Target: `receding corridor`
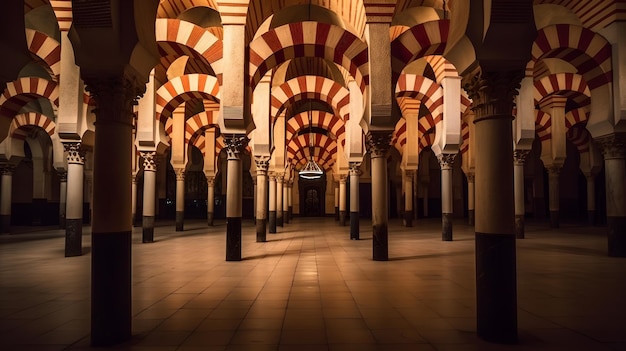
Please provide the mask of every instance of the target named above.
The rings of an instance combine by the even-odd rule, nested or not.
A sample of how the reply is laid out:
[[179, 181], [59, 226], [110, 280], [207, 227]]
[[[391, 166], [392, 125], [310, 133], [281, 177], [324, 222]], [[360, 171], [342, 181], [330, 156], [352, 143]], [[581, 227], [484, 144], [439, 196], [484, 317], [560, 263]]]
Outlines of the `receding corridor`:
[[[373, 262], [370, 221], [361, 221], [361, 241], [349, 240], [349, 226], [341, 227], [332, 219], [296, 219], [268, 236], [268, 243], [255, 243], [255, 227], [250, 219], [243, 222], [243, 261], [225, 262], [225, 222], [216, 220], [216, 227], [207, 227], [204, 221], [188, 223], [184, 232], [175, 232], [172, 223], [156, 223], [155, 243], [141, 244], [141, 228], [135, 228], [133, 238], [133, 338], [113, 350], [299, 350], [626, 350], [626, 266], [621, 258], [606, 257], [605, 229], [562, 225], [562, 229], [548, 229], [548, 224], [528, 223], [526, 238], [517, 242], [519, 345], [508, 346], [486, 343], [476, 336], [474, 257], [473, 228], [461, 222], [455, 223], [455, 241], [441, 242], [441, 219], [417, 220], [412, 228], [403, 227], [398, 220], [389, 221], [389, 262]], [[89, 350], [90, 272], [89, 234], [84, 240], [84, 256], [63, 258], [64, 229], [0, 236], [0, 350]]]

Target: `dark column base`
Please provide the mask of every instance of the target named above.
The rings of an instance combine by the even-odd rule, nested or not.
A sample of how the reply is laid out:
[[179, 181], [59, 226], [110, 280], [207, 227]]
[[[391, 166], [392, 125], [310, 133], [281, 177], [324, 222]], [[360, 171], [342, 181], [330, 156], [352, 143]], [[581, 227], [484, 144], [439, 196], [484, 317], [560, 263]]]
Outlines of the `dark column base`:
[[214, 213], [210, 212], [207, 212], [207, 222], [208, 226], [214, 226]]
[[257, 217], [256, 224], [256, 242], [266, 242], [266, 232], [267, 228], [265, 227], [267, 226], [266, 219], [258, 219]]
[[61, 229], [65, 229], [66, 227], [66, 219], [64, 215], [60, 215], [59, 218], [59, 228]]
[[0, 215], [0, 222], [1, 232], [4, 233], [10, 233], [11, 225], [11, 215]]
[[277, 213], [276, 220], [276, 225], [282, 227], [284, 226], [284, 219], [282, 215]]
[[268, 221], [269, 223], [269, 233], [276, 233], [277, 231], [276, 216], [276, 212], [274, 211], [269, 211]]
[[132, 284], [131, 263], [131, 231], [126, 232], [104, 233], [92, 233], [91, 299], [91, 346], [109, 346], [129, 340], [131, 336], [132, 296], [131, 291]]
[[143, 217], [136, 214], [133, 214], [132, 220], [133, 226], [134, 227], [142, 227], [143, 225]]
[[468, 224], [473, 226], [475, 223], [475, 210], [468, 210]]
[[375, 225], [373, 227], [373, 260], [378, 261], [388, 261], [388, 227], [386, 222], [385, 224]]
[[45, 210], [47, 206], [47, 199], [37, 199], [33, 198], [32, 200], [31, 221], [31, 225], [36, 226], [44, 225], [43, 215], [45, 214]]
[[350, 239], [353, 240], [359, 240], [360, 238], [359, 217], [359, 212], [350, 212]]
[[559, 228], [559, 212], [557, 211], [550, 211], [550, 224], [551, 228]]
[[288, 206], [287, 216], [290, 222], [293, 218], [293, 208], [292, 206]]
[[525, 230], [524, 219], [525, 221], [524, 215], [515, 215], [515, 230], [516, 238], [519, 239], [524, 239], [525, 237]]
[[442, 241], [452, 241], [453, 239], [453, 226], [452, 219], [453, 215], [450, 213], [442, 213]]
[[404, 223], [405, 227], [412, 227], [413, 225], [413, 215], [412, 211], [405, 211], [404, 214]]
[[240, 261], [242, 257], [241, 248], [241, 241], [242, 217], [231, 217], [227, 218], [226, 259], [226, 261]]
[[335, 220], [338, 221], [339, 219], [339, 207], [335, 207]]
[[346, 224], [347, 212], [345, 211], [340, 211], [339, 218], [339, 225], [341, 226], [345, 226]]
[[82, 219], [66, 219], [65, 257], [82, 256]]
[[289, 221], [288, 211], [283, 210], [283, 222], [284, 224], [288, 224], [290, 220]]
[[516, 260], [515, 237], [512, 235], [488, 234], [476, 232], [475, 237], [476, 281], [477, 313], [477, 334], [480, 338], [490, 342], [512, 344], [517, 342], [517, 306], [516, 283]]
[[183, 231], [184, 229], [184, 212], [182, 211], [176, 211], [176, 231]]
[[154, 242], [154, 224], [155, 220], [154, 216], [143, 216], [143, 221], [142, 225], [143, 227], [142, 242], [145, 243], [150, 243]]
[[588, 226], [594, 226], [595, 224], [596, 215], [596, 211], [594, 210], [588, 210], [587, 213], [587, 222]]
[[626, 217], [607, 216], [608, 240], [608, 256], [613, 257], [626, 257]]

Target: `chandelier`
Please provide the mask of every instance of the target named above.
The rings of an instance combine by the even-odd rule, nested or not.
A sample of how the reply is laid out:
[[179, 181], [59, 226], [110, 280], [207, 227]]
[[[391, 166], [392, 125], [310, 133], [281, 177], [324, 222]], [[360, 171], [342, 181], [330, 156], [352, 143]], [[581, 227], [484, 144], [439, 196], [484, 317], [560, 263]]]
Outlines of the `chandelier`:
[[307, 112], [309, 123], [309, 159], [303, 168], [299, 172], [299, 176], [304, 179], [313, 180], [321, 178], [324, 173], [320, 167], [315, 161], [313, 157], [314, 153], [314, 139], [312, 129], [312, 112], [311, 101], [309, 101], [309, 108]]

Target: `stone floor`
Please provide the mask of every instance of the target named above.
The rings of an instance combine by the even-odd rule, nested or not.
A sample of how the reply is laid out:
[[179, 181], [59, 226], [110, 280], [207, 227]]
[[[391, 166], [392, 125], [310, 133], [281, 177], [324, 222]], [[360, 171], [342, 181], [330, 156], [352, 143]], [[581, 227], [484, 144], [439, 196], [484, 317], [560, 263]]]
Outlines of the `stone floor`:
[[[361, 241], [349, 241], [349, 227], [341, 227], [332, 219], [296, 219], [273, 234], [268, 234], [268, 243], [256, 243], [253, 222], [243, 221], [243, 262], [225, 262], [225, 222], [208, 229], [203, 222], [186, 223], [185, 232], [175, 232], [172, 225], [161, 224], [155, 231], [156, 243], [141, 244], [141, 228], [135, 228], [133, 246], [133, 339], [115, 350], [191, 351], [196, 350], [361, 350], [626, 350], [626, 259], [606, 257], [606, 240], [603, 228], [564, 226], [558, 230], [549, 230], [545, 224], [529, 225], [526, 239], [517, 241], [519, 345], [496, 345], [483, 342], [475, 336], [474, 255], [472, 228], [461, 222], [454, 223], [454, 242], [441, 242], [440, 220], [418, 220], [413, 228], [404, 228], [399, 221], [391, 221], [389, 228], [389, 262], [371, 261], [371, 225], [369, 221], [361, 221]], [[90, 236], [84, 235], [84, 256], [63, 258], [64, 232], [60, 230], [43, 231], [0, 236], [0, 350], [88, 350], [89, 344]]]

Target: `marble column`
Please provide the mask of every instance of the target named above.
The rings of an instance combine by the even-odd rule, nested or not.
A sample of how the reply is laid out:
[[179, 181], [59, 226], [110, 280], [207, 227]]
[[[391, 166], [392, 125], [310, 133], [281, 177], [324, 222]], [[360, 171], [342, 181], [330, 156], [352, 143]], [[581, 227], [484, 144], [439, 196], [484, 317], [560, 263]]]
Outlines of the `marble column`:
[[475, 224], [475, 177], [474, 173], [467, 173], [468, 193], [468, 205], [467, 203], [468, 209], [468, 224], [472, 226]]
[[288, 181], [288, 206], [287, 216], [291, 222], [292, 218], [293, 220], [293, 180]]
[[59, 189], [60, 187], [59, 193], [60, 197], [59, 204], [59, 228], [65, 229], [66, 225], [66, 210], [67, 188], [67, 171], [63, 169], [64, 170], [57, 170], [59, 179]]
[[267, 185], [267, 173], [269, 165], [269, 156], [255, 156], [254, 158], [256, 165], [256, 181], [257, 185], [256, 202], [256, 242], [266, 242], [267, 221], [266, 217], [268, 192]]
[[242, 249], [241, 245], [242, 231], [242, 171], [242, 167], [240, 155], [244, 150], [248, 140], [245, 135], [235, 135], [227, 137], [225, 147], [228, 155], [227, 168], [226, 207], [227, 228], [226, 239], [226, 261], [240, 261], [242, 257]]
[[208, 226], [214, 226], [214, 219], [215, 197], [215, 176], [206, 176], [207, 184], [207, 222]]
[[283, 190], [284, 174], [277, 174], [276, 177], [276, 225], [282, 227], [283, 227], [284, 223], [283, 214]]
[[625, 161], [626, 155], [626, 134], [613, 134], [599, 138], [594, 139], [601, 146], [604, 159], [606, 186], [607, 221], [608, 237], [608, 255], [612, 257], [626, 257], [626, 165]]
[[284, 179], [283, 184], [283, 199], [282, 203], [283, 213], [283, 223], [289, 223], [288, 211], [289, 209], [289, 189], [288, 185], [289, 181]]
[[137, 198], [137, 174], [133, 173], [131, 177], [131, 222], [134, 226], [136, 222], [136, 218]]
[[404, 209], [404, 225], [407, 227], [413, 227], [413, 179], [415, 174], [415, 170], [406, 170], [404, 178], [404, 194], [405, 198]]
[[361, 162], [351, 162], [350, 165], [350, 233], [350, 240], [360, 240], [359, 211], [359, 193], [360, 171]]
[[[117, 344], [131, 338], [132, 302], [132, 255], [131, 190], [133, 126], [132, 120], [134, 100], [145, 88], [134, 79], [123, 76], [113, 76], [107, 78], [85, 79], [87, 89], [95, 100], [97, 108], [95, 110], [96, 117], [93, 162], [93, 207], [91, 257], [91, 342], [92, 346]], [[71, 180], [68, 173], [68, 188]]]
[[70, 143], [63, 143], [67, 156], [67, 188], [66, 213], [65, 257], [69, 257], [82, 255], [82, 235], [83, 213], [84, 170], [85, 156], [80, 142], [72, 142]]
[[548, 172], [549, 188], [549, 204], [550, 224], [552, 228], [559, 228], [559, 210], [560, 206], [559, 201], [560, 198], [559, 183], [560, 172], [563, 166], [557, 165], [553, 165], [547, 168]]
[[184, 231], [184, 219], [185, 197], [185, 168], [175, 168], [176, 183], [176, 187], [175, 216], [175, 221], [176, 231]]
[[340, 220], [339, 207], [339, 196], [340, 198], [339, 191], [339, 183], [337, 182], [333, 182], [334, 194], [334, 201], [335, 213], [334, 218], [335, 216], [335, 221], [339, 221]]
[[157, 163], [156, 152], [142, 152], [140, 153], [143, 160], [143, 197], [142, 230], [142, 243], [149, 243], [154, 242], [155, 208], [156, 200], [156, 181]]
[[587, 204], [587, 220], [588, 226], [594, 226], [595, 224], [596, 211], [595, 196], [596, 196], [595, 191], [595, 176], [592, 174], [585, 174], [586, 180]]
[[475, 114], [475, 242], [477, 335], [486, 341], [505, 343], [517, 343], [517, 307], [515, 217], [514, 204], [512, 119], [513, 101], [523, 74], [522, 70], [507, 72], [475, 72], [469, 78], [465, 85], [473, 104], [472, 108]]
[[530, 151], [531, 150], [514, 150], [514, 186], [515, 208], [515, 226], [516, 238], [521, 239], [525, 238], [525, 199], [524, 176], [524, 166], [525, 160]]
[[387, 132], [371, 132], [367, 134], [366, 145], [371, 158], [372, 210], [373, 242], [373, 260], [384, 261], [388, 261], [388, 195], [387, 160], [386, 158], [390, 145], [391, 134]]
[[10, 233], [11, 225], [11, 215], [12, 193], [12, 177], [15, 166], [7, 164], [3, 166], [1, 171], [2, 173], [1, 180], [0, 217], [1, 233]]
[[453, 165], [456, 154], [439, 154], [438, 159], [441, 170], [441, 185], [442, 219], [442, 241], [453, 241], [453, 187], [452, 181]]
[[277, 186], [276, 180], [276, 176], [274, 173], [270, 173], [269, 176], [269, 183], [268, 181], [269, 189], [268, 193], [269, 197], [269, 201], [268, 205], [269, 209], [268, 215], [269, 215], [268, 221], [269, 227], [269, 233], [277, 233], [276, 216], [276, 200], [277, 194], [276, 190]]
[[341, 174], [339, 182], [339, 223], [342, 227], [346, 225], [347, 210], [346, 191], [346, 187], [347, 175]]

